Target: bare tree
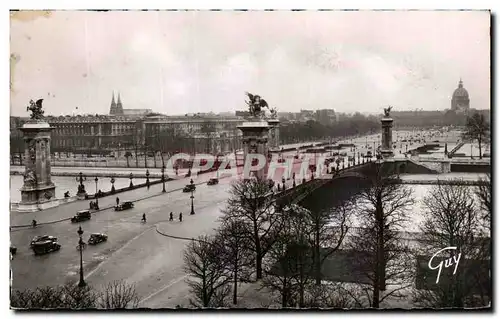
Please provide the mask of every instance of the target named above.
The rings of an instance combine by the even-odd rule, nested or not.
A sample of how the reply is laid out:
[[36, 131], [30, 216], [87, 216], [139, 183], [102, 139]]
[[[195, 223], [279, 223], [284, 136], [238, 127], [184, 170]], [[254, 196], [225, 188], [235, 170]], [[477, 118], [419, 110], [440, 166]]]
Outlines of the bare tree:
[[[456, 267], [458, 271], [448, 272], [445, 268], [440, 274], [439, 285], [434, 282], [437, 274], [433, 273], [430, 283], [423, 279], [422, 288], [415, 292], [415, 301], [423, 306], [438, 307], [464, 307], [485, 306], [489, 303], [488, 284], [484, 285], [485, 279], [489, 277], [489, 269], [484, 269], [484, 262], [490, 260], [490, 239], [485, 237], [480, 226], [482, 217], [481, 212], [476, 208], [473, 192], [468, 186], [437, 184], [424, 200], [425, 218], [421, 226], [423, 247], [421, 253], [427, 260], [431, 258], [428, 252], [436, 252], [447, 247], [456, 247], [455, 250], [447, 250], [442, 253], [445, 257], [450, 258], [459, 253], [461, 254], [460, 260]], [[448, 260], [445, 267], [449, 267]], [[480, 298], [476, 298], [479, 293]]]
[[233, 304], [237, 305], [237, 290], [238, 284], [241, 279], [246, 280], [248, 275], [245, 272], [247, 266], [251, 265], [254, 261], [251, 255], [247, 253], [250, 242], [248, 226], [246, 223], [238, 220], [229, 220], [224, 222], [219, 230], [219, 234], [222, 246], [222, 256], [224, 260], [224, 264], [229, 272], [233, 282]]
[[125, 153], [125, 157], [127, 161], [127, 168], [129, 168], [129, 159], [132, 155], [133, 154], [129, 151], [126, 151]]
[[116, 309], [137, 308], [139, 302], [139, 298], [137, 294], [135, 289], [135, 285], [128, 284], [122, 280], [114, 281], [104, 286], [102, 291], [99, 294], [97, 301], [97, 305], [102, 308], [107, 309]]
[[197, 240], [193, 240], [188, 244], [184, 254], [184, 269], [187, 274], [194, 279], [188, 279], [187, 282], [195, 299], [190, 302], [197, 307], [223, 307], [225, 298], [229, 292], [228, 285], [231, 279], [225, 265], [221, 254], [222, 250], [221, 244], [219, 238], [212, 236], [200, 236]]
[[[311, 233], [314, 234], [311, 241], [311, 247], [313, 248], [314, 270], [315, 281], [316, 285], [320, 285], [322, 278], [322, 266], [327, 258], [337, 251], [343, 242], [348, 230], [349, 219], [354, 207], [355, 198], [338, 202], [332, 210], [308, 210], [307, 218], [310, 219], [311, 225]], [[321, 247], [329, 247], [329, 249], [322, 250]]]
[[269, 264], [264, 270], [266, 276], [263, 279], [262, 286], [270, 289], [271, 291], [279, 293], [280, 297], [281, 307], [287, 307], [292, 306], [292, 294], [294, 290], [292, 279], [293, 274], [290, 263], [292, 262], [288, 255], [288, 246], [291, 240], [291, 236], [285, 227], [283, 231], [270, 249], [267, 257]]
[[479, 148], [479, 154], [480, 160], [482, 157], [482, 149], [481, 151], [482, 144], [488, 137], [490, 129], [490, 126], [484, 115], [476, 112], [472, 116], [467, 118], [466, 128], [466, 132], [464, 133], [464, 137], [473, 140], [477, 140]]
[[270, 251], [268, 259], [269, 262], [266, 268], [266, 276], [262, 283], [263, 286], [280, 293], [282, 307], [293, 306], [297, 304], [301, 307], [305, 307], [305, 300], [306, 292], [312, 282], [313, 259], [312, 255], [313, 251], [310, 246], [311, 238], [314, 237], [312, 230], [312, 224], [308, 216], [310, 212], [304, 208], [294, 204], [284, 206], [282, 215], [283, 221], [283, 227]]
[[[407, 212], [414, 203], [411, 189], [397, 183], [391, 169], [381, 164], [377, 164], [372, 167], [372, 171], [365, 174], [370, 185], [360, 191], [357, 203], [357, 217], [361, 226], [350, 236], [348, 246], [358, 255], [353, 259], [356, 276], [369, 282], [369, 286], [361, 285], [372, 307], [379, 308], [381, 303], [388, 297], [402, 297], [401, 292], [411, 286], [411, 260], [409, 245], [403, 238], [403, 231], [408, 221]], [[392, 289], [387, 289], [390, 284]]]
[[491, 198], [491, 189], [492, 191], [491, 182], [491, 174], [487, 172], [486, 178], [481, 180], [482, 184], [476, 189], [476, 194], [480, 201], [481, 207], [484, 211], [483, 222], [484, 220], [483, 226], [489, 231], [491, 228], [492, 205]]
[[36, 288], [35, 290], [13, 291], [11, 294], [11, 306], [15, 308], [24, 309], [91, 309], [95, 308], [114, 309], [137, 308], [139, 299], [136, 293], [133, 285], [129, 285], [122, 281], [116, 281], [104, 287], [102, 291], [98, 291], [91, 286], [79, 287], [73, 283], [68, 283], [61, 286]]
[[230, 192], [230, 197], [227, 203], [227, 207], [223, 212], [223, 220], [238, 220], [248, 224], [248, 236], [251, 240], [250, 250], [254, 253], [256, 264], [256, 280], [262, 279], [262, 259], [272, 246], [277, 235], [281, 229], [281, 223], [282, 219], [279, 216], [279, 210], [275, 209], [274, 204], [274, 197], [267, 181], [256, 179], [248, 179], [233, 183]]

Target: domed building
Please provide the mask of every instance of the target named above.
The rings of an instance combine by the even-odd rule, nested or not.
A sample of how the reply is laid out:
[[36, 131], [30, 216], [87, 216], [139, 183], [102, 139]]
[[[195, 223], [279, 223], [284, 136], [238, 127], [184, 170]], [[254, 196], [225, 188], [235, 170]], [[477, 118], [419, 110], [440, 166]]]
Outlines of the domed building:
[[463, 83], [461, 79], [460, 80], [458, 86], [458, 87], [454, 92], [451, 101], [451, 110], [457, 112], [466, 112], [469, 110], [470, 106], [470, 101], [468, 91], [463, 87]]

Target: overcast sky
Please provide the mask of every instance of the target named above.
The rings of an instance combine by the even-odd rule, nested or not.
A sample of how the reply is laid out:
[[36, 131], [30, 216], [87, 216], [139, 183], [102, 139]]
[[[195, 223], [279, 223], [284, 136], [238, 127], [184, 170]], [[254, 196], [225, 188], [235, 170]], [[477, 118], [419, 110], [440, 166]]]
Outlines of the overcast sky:
[[471, 108], [490, 108], [490, 17], [488, 12], [379, 12], [317, 11], [297, 12], [284, 11], [276, 12], [213, 12], [203, 11], [173, 12], [81, 12], [62, 11], [36, 18], [11, 19], [11, 47], [12, 75], [11, 114], [27, 116], [26, 107], [30, 99], [44, 98], [46, 113], [55, 115], [70, 114], [78, 107], [78, 112], [108, 114], [112, 92], [120, 92], [124, 108], [149, 108], [167, 114], [181, 114], [191, 112], [219, 112], [245, 109], [245, 90], [260, 95], [280, 111], [331, 108], [341, 112], [379, 112], [388, 105], [393, 105], [395, 110], [423, 109], [428, 110], [442, 110], [450, 108], [450, 98], [461, 76], [471, 99]]

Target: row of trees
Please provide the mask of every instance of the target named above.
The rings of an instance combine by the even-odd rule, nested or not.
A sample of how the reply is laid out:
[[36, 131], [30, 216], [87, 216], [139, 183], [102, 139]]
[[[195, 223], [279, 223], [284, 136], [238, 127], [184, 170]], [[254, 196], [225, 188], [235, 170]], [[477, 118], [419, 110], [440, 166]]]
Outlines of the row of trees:
[[18, 309], [129, 309], [138, 307], [139, 299], [134, 286], [122, 281], [113, 281], [104, 286], [100, 290], [90, 286], [79, 287], [73, 283], [69, 283], [59, 286], [50, 286], [33, 289], [17, 290], [11, 292], [11, 307]]
[[[368, 187], [363, 188], [353, 197], [340, 200], [332, 210], [313, 210], [291, 203], [277, 205], [274, 200], [275, 196], [264, 181], [252, 180], [235, 182], [231, 190], [231, 196], [221, 218], [221, 225], [215, 235], [200, 237], [189, 244], [185, 252], [185, 269], [190, 278], [189, 283], [192, 293], [192, 305], [199, 307], [226, 307], [232, 291], [232, 305], [238, 304], [238, 286], [244, 282], [257, 282], [257, 286], [268, 289], [282, 307], [382, 307], [402, 298], [412, 298], [417, 305], [433, 307], [471, 307], [488, 305], [490, 296], [488, 271], [474, 274], [477, 270], [471, 263], [489, 264], [491, 254], [489, 224], [491, 213], [491, 186], [486, 184], [475, 191], [481, 205], [477, 205], [472, 188], [465, 186], [437, 185], [423, 203], [424, 212], [419, 234], [404, 231], [413, 219], [410, 212], [415, 203], [411, 189], [397, 182], [397, 178], [384, 166], [374, 166], [373, 171], [365, 176]], [[447, 274], [449, 278], [440, 285], [434, 286], [425, 281], [416, 288], [415, 283], [422, 281], [421, 269], [415, 266], [420, 257], [431, 258], [431, 254], [449, 246], [456, 246], [466, 262], [460, 265], [459, 275]], [[359, 227], [350, 227], [356, 219]]]
[[340, 117], [336, 123], [328, 124], [323, 124], [317, 121], [311, 120], [304, 122], [295, 122], [291, 123], [283, 122], [280, 125], [280, 139], [282, 144], [286, 144], [309, 141], [316, 141], [320, 139], [334, 138], [372, 133], [378, 131], [380, 128], [380, 119], [375, 116], [365, 116], [359, 113], [356, 113], [350, 117], [344, 116]]
[[480, 160], [483, 156], [482, 151], [482, 144], [490, 142], [490, 124], [487, 120], [484, 114], [475, 112], [471, 117], [467, 117], [466, 124], [466, 130], [463, 135], [464, 139], [472, 141], [477, 141], [479, 149], [479, 154]]

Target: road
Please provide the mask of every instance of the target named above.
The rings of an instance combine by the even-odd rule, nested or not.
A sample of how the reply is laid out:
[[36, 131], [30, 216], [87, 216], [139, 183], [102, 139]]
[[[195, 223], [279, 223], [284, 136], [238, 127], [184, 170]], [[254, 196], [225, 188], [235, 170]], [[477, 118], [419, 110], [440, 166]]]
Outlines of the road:
[[[33, 288], [39, 286], [61, 284], [68, 280], [76, 280], [79, 266], [78, 252], [76, 248], [78, 241], [77, 229], [80, 225], [85, 232], [83, 237], [86, 242], [90, 233], [99, 232], [108, 234], [110, 240], [96, 246], [88, 246], [84, 252], [84, 267], [90, 284], [98, 285], [116, 279], [124, 279], [137, 284], [138, 292], [142, 295], [150, 293], [151, 289], [162, 286], [164, 281], [177, 276], [175, 270], [182, 265], [181, 252], [186, 242], [161, 236], [156, 231], [154, 226], [158, 224], [162, 231], [170, 234], [188, 237], [195, 237], [202, 233], [211, 231], [216, 225], [216, 221], [228, 195], [230, 179], [223, 179], [216, 186], [199, 185], [195, 194], [195, 215], [189, 215], [190, 207], [190, 194], [177, 191], [161, 195], [137, 202], [132, 210], [117, 212], [111, 209], [99, 212], [93, 215], [91, 220], [74, 225], [68, 221], [40, 226], [34, 229], [29, 228], [11, 232], [11, 242], [19, 249], [12, 261], [13, 289]], [[61, 251], [41, 256], [34, 256], [29, 247], [29, 242], [35, 235], [49, 234], [58, 237], [62, 247]], [[180, 211], [183, 213], [184, 221], [167, 222], [170, 211], [174, 212], [176, 220]], [[143, 278], [150, 276], [157, 277], [162, 274], [161, 278], [152, 283]], [[144, 212], [147, 216], [147, 224], [139, 222]]]
[[[217, 220], [226, 202], [230, 185], [234, 178], [221, 178], [218, 185], [209, 186], [205, 183], [213, 174], [203, 174], [193, 180], [199, 184], [195, 193], [195, 215], [190, 215], [190, 194], [180, 190], [188, 181], [188, 179], [170, 181], [167, 185], [167, 194], [161, 194], [162, 184], [153, 186], [149, 189], [140, 189], [120, 194], [121, 201], [140, 199], [148, 195], [152, 197], [136, 202], [133, 209], [119, 212], [109, 209], [94, 213], [90, 221], [73, 224], [67, 220], [50, 224], [40, 225], [36, 228], [20, 228], [11, 230], [11, 243], [19, 249], [10, 264], [13, 274], [12, 289], [21, 289], [60, 284], [70, 281], [74, 282], [78, 281], [79, 261], [79, 253], [76, 248], [78, 241], [77, 229], [80, 225], [84, 231], [84, 240], [87, 241], [90, 234], [96, 232], [105, 233], [109, 236], [109, 240], [96, 246], [89, 246], [83, 251], [85, 277], [89, 284], [99, 286], [118, 279], [125, 279], [130, 283], [134, 283], [138, 293], [144, 301], [144, 305], [168, 306], [165, 300], [178, 303], [185, 302], [187, 287], [184, 280], [183, 263], [182, 255], [187, 241], [162, 236], [155, 229], [170, 235], [192, 238], [204, 233], [211, 233], [217, 226]], [[29, 224], [33, 218], [42, 223], [71, 217], [77, 210], [87, 208], [88, 200], [69, 204], [34, 214], [11, 212], [11, 225]], [[30, 240], [35, 236], [45, 234], [57, 236], [62, 246], [60, 251], [41, 256], [34, 256], [29, 247]], [[107, 197], [99, 200], [101, 208], [114, 205], [115, 197]], [[176, 220], [170, 223], [167, 218], [172, 210]], [[144, 212], [147, 216], [147, 224], [139, 222]], [[183, 212], [183, 222], [178, 221], [178, 213]], [[286, 186], [291, 187], [292, 181], [288, 180]]]
[[[97, 232], [106, 233], [109, 237], [108, 241], [95, 246], [89, 246], [83, 251], [85, 278], [88, 283], [95, 286], [100, 286], [114, 280], [123, 279], [136, 285], [136, 289], [141, 299], [141, 307], [173, 307], [187, 302], [188, 288], [185, 282], [186, 276], [183, 271], [183, 252], [187, 241], [163, 236], [157, 230], [170, 235], [191, 238], [204, 233], [209, 234], [217, 227], [217, 221], [228, 197], [228, 191], [234, 178], [221, 178], [218, 185], [209, 186], [204, 183], [214, 174], [203, 174], [193, 180], [199, 184], [195, 193], [195, 215], [189, 215], [190, 207], [190, 194], [180, 190], [189, 179], [174, 180], [166, 183], [167, 194], [161, 193], [162, 185], [154, 185], [148, 190], [144, 188], [119, 194], [121, 201], [149, 198], [138, 201], [133, 209], [120, 212], [109, 209], [97, 212], [90, 221], [74, 224], [67, 220], [40, 226], [34, 229], [30, 228], [12, 229], [11, 234], [11, 243], [19, 249], [11, 262], [13, 276], [12, 285], [14, 289], [33, 288], [48, 285], [62, 284], [68, 281], [76, 282], [78, 278], [79, 262], [79, 253], [76, 248], [78, 241], [77, 228], [82, 225], [86, 242], [90, 233]], [[88, 208], [88, 201], [80, 201], [36, 213], [21, 213], [11, 212], [11, 225], [27, 225], [34, 219], [41, 223], [54, 221], [71, 217], [78, 210]], [[30, 240], [35, 236], [46, 234], [58, 237], [62, 247], [60, 251], [42, 256], [34, 256], [29, 247]], [[99, 199], [101, 208], [114, 206], [115, 196]], [[176, 220], [172, 222], [167, 221], [170, 211], [174, 212]], [[147, 216], [147, 224], [139, 222], [144, 212]], [[177, 221], [179, 212], [183, 212], [184, 222]], [[300, 161], [295, 161], [294, 172], [300, 165]], [[278, 172], [274, 179], [279, 181], [282, 177]], [[291, 187], [292, 180], [288, 180], [286, 186]], [[365, 138], [361, 138], [358, 143], [362, 143]]]

